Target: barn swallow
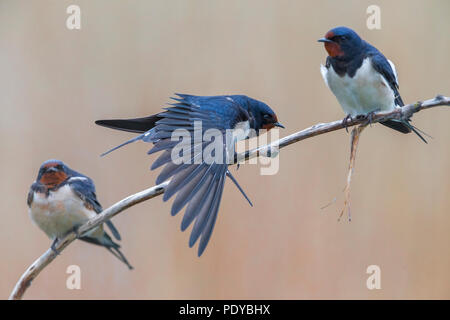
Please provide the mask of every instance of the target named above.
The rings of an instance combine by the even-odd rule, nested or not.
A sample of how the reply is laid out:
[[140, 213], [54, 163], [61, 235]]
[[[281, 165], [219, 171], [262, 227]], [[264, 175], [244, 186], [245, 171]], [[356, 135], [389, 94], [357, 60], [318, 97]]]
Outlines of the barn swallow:
[[[398, 91], [399, 87], [395, 65], [378, 50], [367, 42], [361, 39], [356, 32], [346, 27], [338, 27], [326, 32], [325, 37], [318, 40], [323, 43], [328, 55], [325, 66], [321, 64], [321, 73], [325, 82], [336, 97], [347, 115], [344, 119], [344, 125], [350, 117], [367, 117], [370, 123], [373, 112], [382, 111], [390, 111], [398, 107], [405, 106]], [[404, 120], [398, 120], [390, 119], [379, 123], [403, 133], [414, 132], [426, 143], [425, 139], [419, 133], [417, 128], [410, 124], [410, 119]]]
[[[53, 240], [51, 249], [57, 253], [55, 246], [58, 240], [73, 231], [77, 232], [77, 228], [102, 211], [102, 208], [96, 197], [94, 182], [90, 178], [71, 169], [61, 161], [57, 160], [47, 160], [40, 167], [36, 181], [31, 186], [28, 195], [27, 203], [29, 208], [29, 214], [33, 222]], [[91, 230], [84, 235], [80, 236], [79, 239], [92, 244], [103, 246], [120, 260], [127, 265], [129, 269], [133, 269], [125, 257], [120, 250], [120, 245], [114, 242], [101, 225]], [[106, 224], [115, 238], [121, 240], [120, 235], [110, 220]]]
[[[152, 170], [165, 165], [155, 182], [159, 184], [171, 178], [162, 200], [166, 201], [177, 193], [171, 209], [171, 214], [175, 215], [187, 206], [181, 225], [182, 232], [195, 220], [189, 242], [191, 248], [201, 236], [198, 251], [198, 257], [202, 254], [208, 244], [216, 219], [226, 178], [228, 176], [251, 205], [250, 201], [245, 193], [228, 169], [229, 162], [227, 156], [234, 156], [234, 145], [236, 141], [246, 139], [254, 135], [259, 135], [261, 129], [269, 130], [275, 127], [283, 127], [278, 121], [276, 114], [267, 104], [243, 95], [205, 96], [197, 96], [182, 94], [177, 94], [177, 98], [171, 98], [176, 101], [163, 112], [143, 118], [132, 119], [98, 120], [96, 124], [114, 129], [138, 133], [138, 136], [112, 149], [108, 153], [129, 143], [141, 140], [155, 144], [148, 154], [164, 151], [154, 162], [151, 167]], [[191, 163], [176, 164], [171, 158], [172, 152], [179, 141], [172, 141], [171, 137], [177, 129], [183, 129], [191, 132], [195, 130], [196, 121], [201, 121], [202, 125], [201, 129], [202, 136], [208, 129], [218, 129], [224, 136], [227, 131], [241, 129], [241, 134], [236, 136], [231, 143], [219, 140], [223, 156], [221, 160], [208, 161], [202, 158], [201, 152], [211, 146], [212, 142], [198, 141], [192, 140], [189, 149]]]

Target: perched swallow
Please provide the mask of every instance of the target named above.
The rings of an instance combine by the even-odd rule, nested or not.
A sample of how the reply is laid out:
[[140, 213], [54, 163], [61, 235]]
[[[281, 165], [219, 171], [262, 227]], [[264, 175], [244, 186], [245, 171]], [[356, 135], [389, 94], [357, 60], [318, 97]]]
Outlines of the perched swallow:
[[[370, 120], [374, 112], [381, 111], [390, 111], [403, 106], [404, 104], [398, 90], [399, 88], [396, 70], [394, 64], [389, 60], [377, 49], [359, 37], [357, 33], [346, 27], [337, 27], [327, 32], [324, 38], [319, 39], [318, 42], [323, 42], [328, 55], [325, 66], [321, 65], [321, 72], [325, 82], [338, 100], [347, 116], [344, 120], [345, 124], [350, 117], [366, 117]], [[418, 129], [411, 125], [409, 120], [391, 120], [379, 122], [388, 127], [403, 133], [415, 132], [426, 144], [425, 139], [419, 134]]]
[[[33, 222], [50, 237], [53, 241], [51, 248], [56, 252], [55, 246], [58, 240], [73, 231], [77, 232], [77, 228], [103, 210], [96, 197], [94, 182], [88, 177], [81, 174], [71, 169], [61, 161], [57, 160], [47, 160], [40, 167], [36, 181], [31, 186], [28, 195], [27, 203], [29, 208], [29, 214]], [[129, 269], [133, 269], [125, 257], [120, 250], [120, 245], [114, 242], [104, 230], [102, 225], [91, 230], [79, 238], [84, 241], [104, 247], [127, 265]], [[110, 220], [106, 224], [116, 239], [120, 240], [121, 238], [117, 230]]]
[[[156, 180], [157, 185], [171, 178], [170, 182], [165, 192], [163, 200], [166, 201], [177, 193], [171, 209], [171, 215], [177, 214], [183, 207], [187, 206], [181, 225], [182, 232], [195, 220], [189, 242], [191, 248], [201, 236], [198, 251], [198, 257], [202, 254], [208, 244], [216, 219], [226, 178], [229, 177], [252, 206], [248, 198], [228, 169], [229, 159], [234, 156], [234, 145], [236, 141], [249, 138], [250, 134], [259, 135], [261, 129], [269, 130], [275, 127], [284, 127], [279, 123], [276, 115], [272, 109], [264, 103], [243, 95], [215, 96], [197, 96], [182, 94], [177, 94], [178, 98], [171, 98], [176, 101], [163, 112], [145, 118], [118, 120], [97, 120], [96, 124], [114, 129], [122, 130], [141, 134], [105, 153], [108, 153], [129, 143], [141, 140], [155, 144], [148, 154], [164, 151], [153, 163], [151, 170], [166, 165]], [[170, 139], [176, 130], [182, 129], [192, 133], [195, 129], [195, 122], [201, 122], [202, 137], [208, 129], [217, 129], [224, 137], [231, 131], [241, 133], [234, 136], [231, 142], [224, 139], [219, 141], [220, 150], [213, 151], [224, 155], [215, 159], [202, 159], [202, 150], [206, 150], [214, 142], [191, 139], [187, 152], [189, 161], [177, 164], [172, 161], [172, 151], [181, 141]]]

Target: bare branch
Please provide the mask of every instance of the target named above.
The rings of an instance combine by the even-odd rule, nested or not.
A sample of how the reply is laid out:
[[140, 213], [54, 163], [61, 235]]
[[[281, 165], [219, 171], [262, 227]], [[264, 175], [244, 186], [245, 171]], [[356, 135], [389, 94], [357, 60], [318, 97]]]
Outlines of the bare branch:
[[[353, 126], [355, 125], [367, 123], [367, 119], [359, 119], [353, 118], [348, 121], [346, 127], [341, 119], [340, 120], [328, 123], [321, 123], [292, 134], [270, 144], [247, 151], [244, 153], [237, 156], [237, 159], [250, 159], [261, 155], [270, 154], [270, 149], [274, 147], [282, 148], [302, 140], [326, 133]], [[393, 111], [375, 113], [372, 118], [372, 123], [390, 119], [407, 119], [419, 111], [439, 106], [450, 106], [450, 97], [445, 97], [441, 95], [435, 96], [435, 98], [421, 102], [406, 105]]]
[[[366, 119], [358, 119], [354, 118], [349, 120], [345, 126], [342, 120], [326, 123], [321, 123], [290, 135], [264, 146], [250, 150], [235, 156], [235, 163], [263, 155], [270, 155], [272, 148], [279, 149], [300, 141], [309, 138], [329, 132], [360, 124], [368, 123]], [[121, 212], [137, 204], [163, 194], [169, 183], [168, 181], [158, 185], [129, 196], [104, 210], [94, 218], [90, 220], [78, 229], [78, 233], [82, 235], [88, 231], [102, 224]], [[390, 112], [380, 112], [373, 115], [372, 121], [373, 123], [389, 119], [406, 119], [419, 111], [438, 106], [450, 106], [450, 97], [445, 97], [440, 95], [433, 99], [428, 100], [407, 105]], [[10, 295], [9, 299], [21, 299], [33, 280], [37, 277], [42, 270], [56, 258], [56, 253], [49, 249], [26, 270], [17, 283]], [[75, 232], [71, 232], [57, 243], [55, 247], [57, 251], [61, 252], [78, 237]]]
[[[102, 224], [119, 213], [137, 204], [162, 194], [169, 183], [165, 182], [161, 184], [131, 195], [108, 208], [104, 210], [94, 218], [90, 220], [78, 229], [78, 234], [82, 235], [88, 231]], [[53, 250], [49, 249], [26, 270], [17, 283], [9, 297], [10, 300], [14, 300], [21, 299], [31, 283], [43, 269], [55, 259], [57, 255]], [[56, 244], [55, 248], [58, 252], [62, 252], [67, 246], [77, 238], [77, 234], [75, 232], [71, 232]]]

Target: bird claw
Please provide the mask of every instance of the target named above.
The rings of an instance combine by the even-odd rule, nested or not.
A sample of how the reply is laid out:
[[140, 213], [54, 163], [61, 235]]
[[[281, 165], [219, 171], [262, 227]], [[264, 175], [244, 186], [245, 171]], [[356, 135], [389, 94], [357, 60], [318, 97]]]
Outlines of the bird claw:
[[75, 234], [76, 238], [79, 239], [81, 235], [79, 231], [79, 226], [74, 226], [72, 230]]
[[51, 249], [56, 255], [60, 255], [60, 250], [59, 252], [56, 248], [56, 245], [59, 239], [56, 237], [53, 241], [50, 248], [51, 248]]
[[345, 118], [342, 120], [342, 124], [344, 127], [347, 133], [348, 133], [348, 121], [352, 119], [351, 114], [347, 114]]
[[375, 109], [377, 110], [374, 110], [370, 112], [366, 115], [363, 115], [364, 118], [362, 119], [367, 119], [367, 121], [366, 126], [367, 124], [371, 126], [372, 126], [373, 120], [373, 116], [374, 118], [375, 113], [380, 111], [380, 109]]
[[272, 147], [267, 150], [267, 152], [266, 157], [275, 158], [279, 155], [279, 148], [277, 147]]

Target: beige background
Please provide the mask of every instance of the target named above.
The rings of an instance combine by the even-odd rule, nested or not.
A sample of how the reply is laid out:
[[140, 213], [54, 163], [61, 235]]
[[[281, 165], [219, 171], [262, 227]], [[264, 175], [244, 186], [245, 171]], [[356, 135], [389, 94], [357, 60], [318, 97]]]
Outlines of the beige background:
[[[30, 220], [27, 213], [26, 195], [41, 163], [48, 158], [58, 158], [95, 180], [100, 202], [106, 207], [128, 195], [153, 185], [157, 173], [147, 170], [154, 158], [146, 155], [150, 145], [137, 143], [101, 159], [100, 153], [132, 136], [126, 133], [104, 129], [92, 123], [101, 118], [145, 116], [159, 111], [174, 92], [208, 95], [242, 93], [266, 102], [276, 110], [280, 120], [287, 128], [281, 134], [286, 135], [316, 123], [342, 119], [344, 115], [333, 95], [324, 85], [318, 69], [326, 56], [323, 46], [315, 41], [331, 28], [340, 25], [352, 27], [396, 63], [403, 99], [407, 102], [430, 98], [439, 93], [450, 95], [449, 58], [450, 1], [39, 1], [10, 1], [0, 0], [0, 148], [1, 152], [0, 297], [7, 298], [16, 281], [28, 265], [49, 247], [50, 241]], [[281, 151], [279, 173], [274, 176], [261, 176], [256, 165], [242, 166], [236, 176], [256, 206], [251, 209], [232, 183], [227, 183], [217, 223], [210, 244], [201, 259], [187, 245], [190, 232], [180, 233], [181, 216], [170, 217], [170, 205], [158, 198], [134, 207], [113, 219], [123, 238], [123, 251], [136, 269], [131, 272], [105, 250], [82, 242], [75, 242], [34, 281], [25, 297], [50, 299], [109, 298], [139, 299], [256, 298], [294, 299], [313, 298], [421, 298], [450, 298], [450, 112], [443, 107], [417, 114], [413, 123], [434, 137], [427, 146], [413, 135], [402, 135], [379, 125], [365, 131], [361, 140], [353, 183], [352, 204], [353, 222], [336, 222], [341, 206], [349, 152], [349, 135], [342, 130], [293, 145]], [[66, 7], [73, 3], [81, 5], [83, 29], [71, 32], [65, 27]], [[382, 290], [369, 291], [366, 287], [366, 267], [373, 264], [380, 265], [382, 272]], [[371, 31], [366, 28], [366, 9], [371, 3], [381, 6], [382, 30]], [[82, 272], [82, 290], [66, 290], [66, 269], [71, 264], [80, 265]], [[334, 197], [337, 202], [322, 210]]]

